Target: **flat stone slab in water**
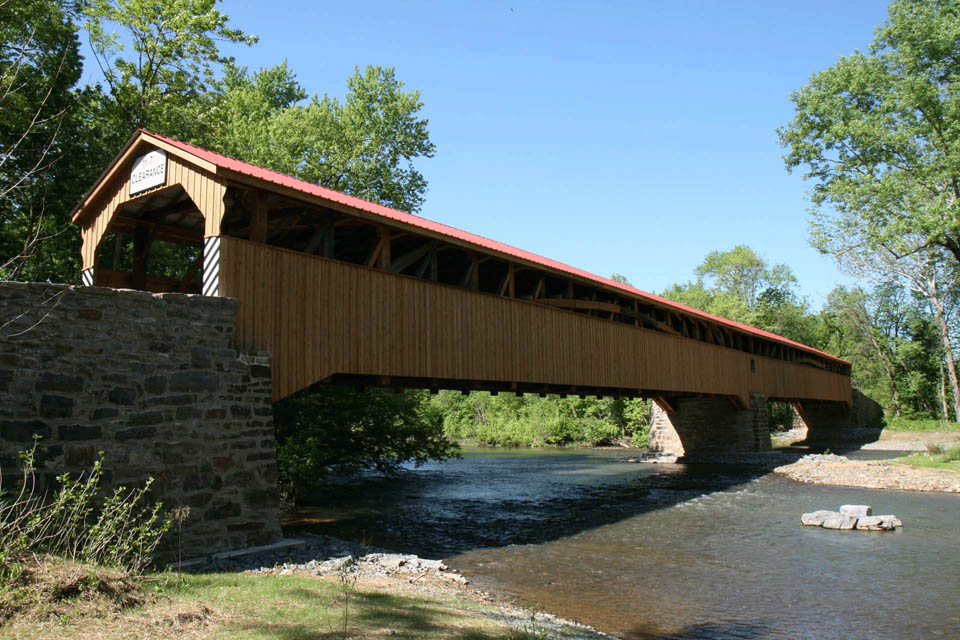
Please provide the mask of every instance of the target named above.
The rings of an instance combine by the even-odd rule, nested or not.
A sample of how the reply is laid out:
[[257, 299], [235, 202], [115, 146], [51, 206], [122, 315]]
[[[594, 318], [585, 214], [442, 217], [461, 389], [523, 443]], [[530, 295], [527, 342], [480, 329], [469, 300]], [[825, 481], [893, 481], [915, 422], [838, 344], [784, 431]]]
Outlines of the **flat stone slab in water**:
[[842, 505], [840, 508], [840, 513], [847, 516], [857, 519], [863, 517], [872, 515], [872, 508], [868, 505]]
[[819, 510], [814, 512], [801, 514], [801, 524], [808, 526], [822, 526], [825, 520], [832, 517], [843, 517], [838, 512], [826, 510]]
[[827, 529], [844, 530], [851, 530], [855, 528], [858, 521], [858, 519], [842, 513], [838, 513], [827, 517], [823, 520], [822, 527]]

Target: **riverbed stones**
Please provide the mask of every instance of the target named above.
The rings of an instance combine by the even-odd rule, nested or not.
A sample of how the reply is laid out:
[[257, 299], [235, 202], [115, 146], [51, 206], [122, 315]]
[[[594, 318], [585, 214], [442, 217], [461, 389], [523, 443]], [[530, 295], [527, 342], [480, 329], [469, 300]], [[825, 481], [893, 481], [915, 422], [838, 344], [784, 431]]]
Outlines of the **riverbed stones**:
[[801, 514], [801, 524], [805, 526], [817, 526], [828, 529], [841, 530], [880, 531], [891, 531], [902, 526], [902, 521], [894, 515], [872, 516], [872, 508], [867, 505], [842, 505], [839, 512], [824, 510]]
[[872, 508], [868, 505], [842, 505], [840, 508], [840, 513], [853, 518], [858, 518], [870, 516], [872, 515]]
[[826, 519], [835, 516], [839, 516], [841, 515], [837, 512], [826, 510], [819, 510], [814, 512], [801, 514], [801, 524], [808, 526], [822, 526]]
[[845, 530], [850, 530], [855, 528], [857, 523], [857, 518], [841, 513], [835, 513], [823, 519], [822, 527], [826, 529]]

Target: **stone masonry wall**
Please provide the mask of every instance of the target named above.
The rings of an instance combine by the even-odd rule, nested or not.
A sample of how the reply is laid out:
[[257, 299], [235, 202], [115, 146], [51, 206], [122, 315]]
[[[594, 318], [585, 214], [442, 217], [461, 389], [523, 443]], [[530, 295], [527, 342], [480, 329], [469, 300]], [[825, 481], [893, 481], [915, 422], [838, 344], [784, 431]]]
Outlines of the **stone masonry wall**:
[[156, 478], [151, 494], [168, 508], [186, 504], [191, 510], [183, 532], [184, 558], [269, 542], [280, 536], [270, 371], [263, 354], [240, 355], [235, 347], [236, 300], [181, 294], [153, 294], [136, 291], [45, 284], [0, 282], [0, 469], [5, 477], [15, 471], [18, 451], [30, 447], [34, 433], [41, 436], [37, 459], [42, 478], [47, 481], [67, 470], [74, 475], [90, 468], [100, 450], [104, 452], [104, 479], [112, 486], [139, 486], [149, 477]]
[[765, 400], [763, 394], [751, 394], [750, 406], [747, 410], [737, 409], [728, 398], [680, 398], [671, 402], [675, 411], [669, 413], [662, 410], [655, 402], [652, 406], [649, 451], [679, 455], [752, 452], [767, 451], [771, 446]]
[[834, 403], [801, 402], [802, 412], [794, 408], [793, 428], [806, 429], [805, 444], [823, 447], [829, 446], [838, 447], [860, 445], [878, 440], [883, 427], [883, 409], [879, 404], [858, 390], [853, 389], [852, 408]]

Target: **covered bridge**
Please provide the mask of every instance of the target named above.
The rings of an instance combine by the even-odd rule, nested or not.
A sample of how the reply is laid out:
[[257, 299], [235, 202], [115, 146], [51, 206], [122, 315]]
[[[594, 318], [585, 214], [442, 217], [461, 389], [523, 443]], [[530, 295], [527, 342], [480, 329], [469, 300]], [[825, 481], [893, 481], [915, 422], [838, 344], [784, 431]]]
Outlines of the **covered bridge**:
[[687, 449], [726, 447], [761, 449], [770, 446], [758, 417], [765, 399], [791, 402], [817, 429], [843, 422], [852, 401], [850, 362], [768, 332], [711, 315], [640, 290], [504, 244], [142, 130], [135, 133], [74, 211], [73, 219], [82, 229], [83, 283], [90, 285], [235, 297], [239, 300], [237, 333], [240, 349], [271, 351], [275, 401], [317, 383], [423, 388], [648, 397], [655, 399], [660, 423], [675, 428]]

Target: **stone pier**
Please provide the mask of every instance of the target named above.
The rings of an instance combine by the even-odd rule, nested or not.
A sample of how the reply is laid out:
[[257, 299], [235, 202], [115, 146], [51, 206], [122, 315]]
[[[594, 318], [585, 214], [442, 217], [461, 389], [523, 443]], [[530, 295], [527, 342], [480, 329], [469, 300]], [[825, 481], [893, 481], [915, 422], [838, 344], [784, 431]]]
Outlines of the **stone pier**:
[[141, 486], [149, 476], [155, 479], [150, 500], [162, 500], [165, 508], [190, 506], [190, 514], [183, 531], [183, 554], [188, 557], [270, 542], [280, 536], [280, 507], [272, 416], [271, 371], [267, 354], [241, 354], [235, 346], [237, 300], [181, 294], [156, 294], [127, 290], [30, 283], [0, 282], [0, 469], [5, 487], [16, 477], [17, 452], [30, 448], [35, 434], [40, 437], [36, 453], [39, 479], [48, 483], [63, 471], [76, 475], [90, 469], [100, 450], [104, 453], [104, 480], [108, 486]]
[[883, 427], [883, 411], [880, 405], [854, 388], [852, 407], [838, 403], [806, 401], [794, 404], [793, 428], [804, 430], [806, 435], [802, 443], [817, 447], [853, 447], [877, 440]]
[[666, 399], [665, 407], [655, 401], [651, 411], [650, 451], [681, 456], [691, 454], [720, 454], [767, 451], [771, 447], [765, 397], [761, 394], [750, 395], [750, 406], [746, 409], [738, 408], [730, 398], [720, 397], [695, 397]]

